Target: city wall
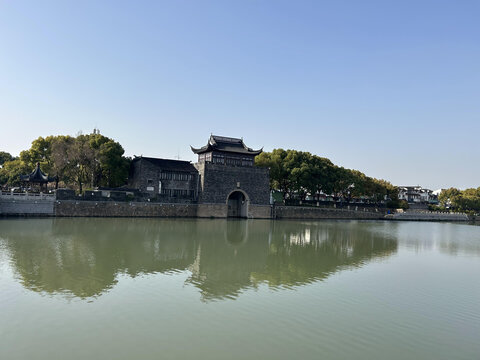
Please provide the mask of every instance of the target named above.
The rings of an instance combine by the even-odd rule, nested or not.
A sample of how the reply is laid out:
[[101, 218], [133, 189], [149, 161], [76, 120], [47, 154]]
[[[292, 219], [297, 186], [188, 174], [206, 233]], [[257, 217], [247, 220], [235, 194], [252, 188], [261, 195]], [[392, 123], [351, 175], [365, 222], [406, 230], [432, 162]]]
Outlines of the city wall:
[[387, 215], [386, 219], [390, 220], [407, 221], [455, 221], [453, 222], [462, 221], [473, 221], [476, 219], [464, 213], [453, 213], [441, 212], [419, 211], [406, 211], [406, 212]]
[[[183, 218], [187, 217], [214, 218], [226, 218], [228, 209], [227, 204], [210, 203], [204, 204], [194, 204], [142, 202], [71, 200], [56, 200], [54, 196], [36, 195], [21, 196], [13, 195], [1, 195], [0, 200], [0, 216], [48, 216], [71, 217], [174, 217]], [[386, 214], [384, 209], [353, 207], [345, 209], [319, 207], [285, 206], [277, 206], [248, 204], [248, 218], [263, 219], [356, 219], [375, 220], [379, 219], [403, 221], [473, 221], [472, 217], [462, 213], [450, 213], [411, 211], [393, 214]]]
[[289, 206], [275, 206], [273, 217], [277, 219], [368, 219], [372, 220], [383, 219], [385, 216], [385, 212], [378, 210], [362, 208], [362, 209], [357, 208], [347, 209], [324, 208], [320, 207], [311, 207]]
[[[227, 204], [174, 204], [139, 202], [113, 202], [77, 201], [65, 200], [63, 201], [56, 201], [54, 205], [54, 215], [61, 217], [176, 217], [180, 218], [189, 217], [214, 218], [227, 218]], [[249, 205], [248, 218], [271, 218], [271, 206]]]
[[180, 217], [196, 217], [197, 205], [191, 204], [171, 204], [140, 202], [134, 202], [78, 201], [65, 200], [55, 202], [55, 216], [64, 217]]
[[19, 195], [15, 194], [2, 194], [0, 197], [0, 215], [29, 216], [54, 216], [54, 207], [55, 197], [50, 195], [27, 195], [23, 194]]

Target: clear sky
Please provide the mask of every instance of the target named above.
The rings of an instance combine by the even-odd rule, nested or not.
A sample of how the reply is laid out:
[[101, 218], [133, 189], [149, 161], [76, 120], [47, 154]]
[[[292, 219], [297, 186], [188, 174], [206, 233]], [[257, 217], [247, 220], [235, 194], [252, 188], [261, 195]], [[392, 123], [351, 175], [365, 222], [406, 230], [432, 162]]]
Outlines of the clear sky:
[[42, 1], [0, 0], [0, 149], [16, 155], [40, 135], [88, 133], [95, 127], [124, 146], [126, 154], [195, 160], [188, 145], [203, 146], [211, 133], [243, 138], [248, 146], [269, 151], [278, 147], [303, 150], [329, 158], [335, 163], [399, 185], [420, 185], [434, 189], [453, 186], [462, 188], [480, 186], [480, 1], [405, 0], [255, 1], [172, 1]]

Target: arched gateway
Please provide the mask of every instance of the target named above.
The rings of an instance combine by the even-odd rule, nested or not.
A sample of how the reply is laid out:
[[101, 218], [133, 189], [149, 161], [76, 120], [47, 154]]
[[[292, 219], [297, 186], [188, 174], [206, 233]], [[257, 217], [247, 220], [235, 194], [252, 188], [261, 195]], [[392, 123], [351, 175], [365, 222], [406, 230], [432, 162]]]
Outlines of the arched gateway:
[[198, 162], [194, 164], [187, 161], [141, 157], [135, 158], [132, 162], [129, 184], [131, 188], [138, 189], [142, 196], [159, 202], [170, 203], [183, 203], [192, 204], [191, 210], [196, 212], [197, 217], [220, 217], [271, 218], [269, 169], [255, 165], [255, 157], [261, 153], [262, 149], [255, 150], [249, 147], [244, 143], [242, 138], [235, 138], [211, 135], [206, 145], [199, 148], [192, 148], [193, 152], [198, 155]]
[[247, 218], [248, 210], [248, 205], [249, 201], [248, 197], [246, 193], [240, 190], [236, 190], [231, 192], [227, 198], [227, 202], [228, 208], [227, 215], [228, 217]]

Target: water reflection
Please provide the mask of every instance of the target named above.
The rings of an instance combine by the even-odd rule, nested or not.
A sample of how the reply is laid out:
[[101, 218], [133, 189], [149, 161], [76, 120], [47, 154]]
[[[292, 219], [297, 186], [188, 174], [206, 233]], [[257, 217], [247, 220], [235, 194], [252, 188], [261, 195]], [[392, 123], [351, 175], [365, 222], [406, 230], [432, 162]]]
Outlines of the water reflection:
[[265, 283], [272, 287], [297, 286], [323, 279], [342, 269], [360, 266], [369, 261], [391, 255], [397, 251], [397, 239], [385, 232], [375, 230], [384, 224], [339, 222], [323, 223], [296, 222], [201, 220], [115, 219], [34, 219], [30, 220], [2, 220], [0, 231], [0, 249], [6, 253], [11, 266], [20, 282], [28, 289], [52, 294], [63, 293], [85, 298], [99, 296], [117, 283], [117, 275], [123, 273], [134, 277], [140, 274], [165, 273], [184, 271], [188, 274], [187, 283], [192, 284], [199, 289], [202, 299], [206, 301], [225, 298], [235, 298], [242, 290]]

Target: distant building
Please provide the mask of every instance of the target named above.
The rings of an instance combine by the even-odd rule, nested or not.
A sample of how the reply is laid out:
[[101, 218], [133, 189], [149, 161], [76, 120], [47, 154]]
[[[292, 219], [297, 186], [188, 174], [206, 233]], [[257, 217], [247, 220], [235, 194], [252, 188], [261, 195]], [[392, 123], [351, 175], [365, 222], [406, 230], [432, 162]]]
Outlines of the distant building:
[[398, 198], [401, 200], [404, 200], [411, 204], [433, 204], [438, 203], [438, 195], [434, 194], [432, 190], [424, 188], [420, 186], [399, 186]]
[[173, 160], [144, 157], [135, 157], [132, 163], [129, 179], [129, 186], [139, 190], [141, 194], [155, 201], [170, 203], [186, 202], [191, 203], [197, 203], [199, 216], [238, 217], [270, 217], [270, 207], [269, 169], [254, 166], [255, 157], [262, 152], [262, 149], [254, 150], [246, 146], [242, 139], [211, 135], [206, 145], [200, 148], [191, 148], [194, 153], [198, 155], [198, 163], [194, 164], [187, 161]]

